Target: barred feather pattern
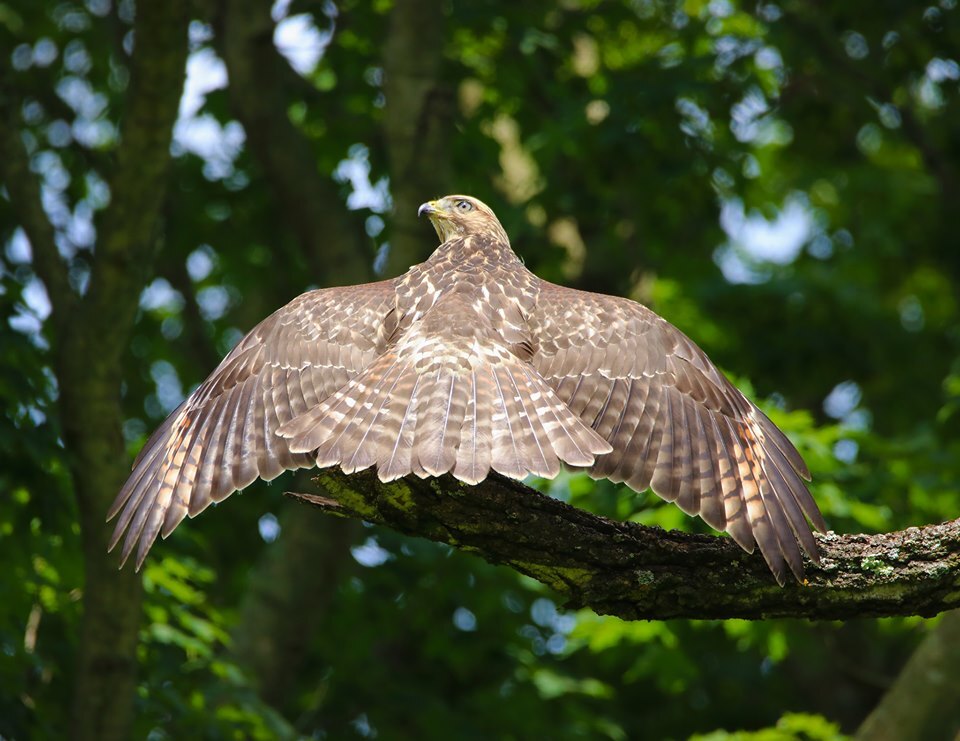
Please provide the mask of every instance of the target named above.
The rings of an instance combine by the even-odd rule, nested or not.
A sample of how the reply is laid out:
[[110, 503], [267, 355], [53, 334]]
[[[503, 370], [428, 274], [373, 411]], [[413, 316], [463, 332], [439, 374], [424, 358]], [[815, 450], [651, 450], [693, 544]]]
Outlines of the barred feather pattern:
[[412, 473], [424, 477], [450, 473], [467, 483], [477, 484], [492, 470], [517, 479], [532, 475], [554, 477], [562, 464], [587, 465], [612, 448], [566, 406], [547, 383], [511, 351], [493, 325], [463, 293], [451, 292], [438, 299], [436, 310], [414, 325], [399, 342], [366, 370], [317, 407], [281, 426], [278, 431], [294, 453], [315, 451], [317, 466], [339, 465], [347, 474], [376, 465], [379, 477], [386, 482]]
[[571, 409], [614, 448], [586, 469], [591, 476], [623, 482], [638, 492], [648, 488], [690, 514], [700, 515], [712, 528], [727, 531], [741, 547], [752, 552], [757, 546], [779, 583], [784, 583], [788, 570], [802, 580], [803, 568], [801, 552], [818, 562], [818, 551], [807, 520], [822, 533], [826, 525], [804, 482], [810, 476], [802, 458], [784, 434], [728, 381], [688, 337], [646, 308], [629, 300], [573, 290], [541, 282], [537, 307], [529, 320], [539, 348], [531, 363]]
[[655, 493], [729, 535], [748, 552], [758, 547], [780, 584], [789, 572], [802, 579], [802, 553], [817, 561], [816, 544], [808, 522], [821, 531], [826, 526], [803, 481], [810, 476], [799, 454], [782, 432], [732, 385], [685, 335], [644, 307], [629, 300], [563, 288], [538, 279], [515, 256], [503, 228], [487, 206], [466, 196], [451, 196], [426, 205], [443, 242], [428, 260], [392, 281], [307, 292], [256, 326], [147, 441], [108, 516], [119, 516], [110, 548], [122, 541], [123, 562], [136, 550], [137, 569], [158, 535], [165, 537], [182, 521], [259, 478], [270, 480], [289, 468], [339, 466], [346, 474], [373, 467], [384, 482], [407, 475], [436, 476], [448, 473], [469, 484], [480, 483], [492, 470], [514, 478], [555, 476], [563, 465]]
[[157, 535], [167, 536], [187, 516], [192, 517], [258, 478], [271, 480], [285, 470], [315, 465], [312, 455], [294, 453], [276, 431], [281, 424], [308, 411], [354, 377], [383, 349], [384, 317], [391, 311], [394, 280], [366, 285], [313, 291], [302, 295], [263, 321], [238, 343], [217, 368], [150, 437], [133, 464], [133, 471], [108, 512], [108, 519], [119, 516], [110, 545], [111, 550], [123, 539], [121, 558], [124, 563], [135, 549], [138, 570]]

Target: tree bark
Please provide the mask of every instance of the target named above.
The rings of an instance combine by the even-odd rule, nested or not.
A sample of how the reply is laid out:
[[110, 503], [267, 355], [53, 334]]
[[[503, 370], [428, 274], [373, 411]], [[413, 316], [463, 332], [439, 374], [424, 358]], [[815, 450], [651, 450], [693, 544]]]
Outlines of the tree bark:
[[[311, 144], [286, 117], [283, 91], [293, 85], [290, 68], [271, 43], [273, 25], [268, 6], [245, 0], [224, 0], [217, 25], [223, 30], [219, 43], [229, 71], [231, 105], [247, 132], [252, 152], [277, 194], [285, 215], [292, 222], [308, 263], [320, 271], [313, 277], [322, 283], [333, 268], [342, 283], [369, 280], [372, 260], [360, 248], [356, 227], [345, 214], [343, 204], [330, 182], [312, 165]], [[289, 696], [288, 690], [307, 651], [311, 636], [296, 627], [306, 613], [321, 619], [351, 561], [349, 547], [358, 535], [358, 528], [335, 522], [320, 531], [293, 506], [281, 515], [281, 538], [254, 570], [240, 616], [232, 652], [237, 661], [252, 672], [262, 699], [280, 709]], [[417, 204], [438, 193], [448, 170], [447, 135], [446, 106], [448, 96], [437, 93], [442, 46], [443, 7], [435, 0], [403, 0], [393, 9], [384, 61], [388, 97], [384, 125], [392, 166], [392, 193], [395, 204], [403, 203], [400, 229], [394, 228], [391, 255], [406, 254], [400, 272], [420, 257], [425, 226], [416, 220]]]
[[960, 736], [960, 617], [960, 611], [954, 610], [944, 615], [915, 651], [898, 677], [881, 701], [858, 729], [855, 738], [862, 741], [952, 741]]
[[57, 346], [56, 370], [60, 386], [60, 416], [78, 501], [85, 566], [84, 612], [73, 704], [72, 736], [77, 739], [128, 738], [135, 694], [136, 651], [140, 618], [141, 582], [131, 570], [117, 574], [115, 558], [105, 554], [111, 528], [104, 521], [105, 512], [129, 473], [122, 431], [120, 360], [126, 349], [137, 312], [139, 296], [150, 269], [157, 239], [156, 233], [170, 165], [169, 146], [183, 84], [187, 52], [188, 9], [185, 0], [169, 0], [163, 3], [140, 3], [137, 8], [130, 88], [126, 101], [115, 168], [110, 177], [111, 204], [100, 224], [89, 290]]
[[54, 231], [39, 201], [39, 187], [26, 165], [26, 157], [18, 140], [20, 124], [10, 106], [9, 90], [3, 96], [5, 126], [3, 175], [33, 250], [33, 266], [51, 298], [53, 327], [52, 350], [59, 391], [59, 419], [79, 511], [84, 567], [84, 608], [74, 680], [71, 733], [74, 739], [118, 739], [129, 738], [136, 684], [136, 651], [140, 618], [141, 584], [133, 570], [117, 573], [115, 558], [106, 555], [109, 531], [103, 516], [129, 471], [121, 429], [123, 417], [120, 401], [120, 359], [125, 351], [137, 312], [139, 296], [150, 267], [169, 166], [169, 146], [185, 74], [188, 16], [186, 0], [170, 0], [162, 3], [138, 3], [135, 24], [135, 47], [130, 65], [131, 77], [113, 169], [108, 175], [112, 202], [100, 221], [88, 292], [81, 298], [69, 285], [67, 267], [57, 251]]
[[387, 275], [401, 274], [425, 257], [424, 224], [417, 219], [417, 208], [424, 201], [444, 195], [448, 189], [451, 175], [450, 134], [453, 130], [454, 95], [441, 78], [445, 21], [444, 6], [437, 0], [399, 0], [391, 13], [388, 38], [384, 49], [384, 77], [386, 102], [383, 127], [391, 169], [391, 193], [393, 200], [389, 250], [385, 271]]
[[[281, 710], [289, 702], [315, 630], [322, 630], [323, 620], [338, 588], [353, 563], [349, 548], [356, 541], [361, 529], [357, 522], [335, 521], [320, 523], [304, 517], [297, 507], [286, 507], [280, 519], [280, 537], [259, 562], [251, 576], [248, 590], [244, 597], [231, 651], [238, 662], [250, 671], [256, 682], [259, 695], [268, 703]], [[303, 630], [305, 615], [310, 615], [311, 630]]]
[[300, 86], [294, 78], [295, 74], [273, 43], [274, 23], [270, 14], [270, 4], [254, 0], [221, 0], [214, 20], [218, 31], [216, 41], [227, 68], [229, 79], [228, 93], [232, 110], [244, 128], [250, 150], [270, 182], [282, 220], [291, 227], [313, 272], [312, 279], [321, 284], [328, 284], [335, 275], [339, 284], [348, 285], [368, 281], [373, 258], [372, 249], [360, 223], [347, 212], [336, 185], [328, 175], [320, 172], [310, 142], [289, 119], [287, 112], [290, 101], [287, 91]]
[[778, 587], [759, 553], [746, 554], [731, 539], [669, 531], [598, 517], [495, 474], [474, 488], [448, 477], [422, 480], [411, 477], [384, 485], [370, 471], [349, 476], [326, 471], [316, 479], [331, 496], [291, 494], [334, 515], [354, 517], [441, 542], [478, 555], [494, 564], [505, 564], [544, 583], [565, 597], [569, 608], [584, 607], [626, 619], [703, 619], [796, 617], [822, 619], [908, 615], [931, 616], [960, 604], [960, 521], [878, 535], [817, 535], [822, 565], [808, 564], [805, 582]]
[[[278, 213], [294, 234], [314, 282], [350, 284], [371, 280], [373, 255], [360, 222], [349, 214], [334, 182], [317, 168], [312, 143], [287, 116], [291, 90], [305, 87], [273, 44], [274, 25], [269, 5], [255, 0], [221, 0], [207, 3], [207, 11], [217, 29], [216, 44], [227, 66], [231, 109], [245, 129], [249, 150], [276, 195]], [[279, 542], [267, 550], [250, 575], [250, 588], [243, 601], [231, 651], [236, 661], [250, 671], [261, 698], [279, 709], [289, 700], [289, 688], [296, 680], [299, 665], [307, 655], [312, 635], [297, 628], [306, 613], [319, 625], [351, 559], [349, 547], [357, 536], [358, 528], [342, 522], [318, 531], [290, 514], [288, 506], [280, 515], [281, 531]], [[302, 276], [290, 275], [291, 294], [304, 288]]]

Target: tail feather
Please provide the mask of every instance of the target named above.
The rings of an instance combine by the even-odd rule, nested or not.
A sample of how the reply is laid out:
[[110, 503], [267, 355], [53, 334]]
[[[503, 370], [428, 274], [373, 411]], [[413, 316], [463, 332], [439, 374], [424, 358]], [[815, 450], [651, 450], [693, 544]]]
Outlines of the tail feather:
[[239, 433], [236, 455], [232, 456], [225, 455], [225, 460], [232, 460], [232, 479], [244, 487], [257, 478], [256, 462], [257, 446], [256, 442], [257, 428], [254, 394], [254, 383], [247, 383], [241, 385], [241, 391], [238, 401], [238, 416], [236, 420], [236, 428]]
[[550, 442], [538, 411], [535, 399], [538, 395], [536, 388], [521, 368], [519, 374], [507, 369], [506, 374], [514, 390], [523, 443], [528, 453], [529, 472], [539, 476], [552, 478], [559, 472], [560, 462]]
[[386, 453], [381, 453], [378, 458], [378, 475], [382, 481], [391, 481], [406, 475], [412, 471], [419, 473], [415, 466], [414, 448], [419, 406], [419, 394], [420, 378], [415, 378], [406, 405], [398, 404], [395, 408], [396, 413], [392, 419], [385, 420], [387, 426], [383, 433], [383, 446]]
[[478, 381], [476, 369], [471, 369], [468, 379], [464, 378], [467, 389], [467, 401], [453, 474], [458, 479], [470, 484], [477, 484], [485, 478], [490, 468], [492, 444], [492, 423], [490, 411], [492, 407], [492, 384], [483, 382], [482, 378]]
[[138, 509], [143, 498], [146, 487], [140, 485], [146, 479], [156, 476], [151, 464], [163, 453], [163, 448], [155, 448], [148, 457], [142, 458], [138, 461], [139, 470], [136, 469], [118, 496], [117, 500], [128, 506], [123, 507], [121, 515], [115, 527], [108, 549], [112, 551], [123, 536], [124, 532]]
[[418, 400], [419, 410], [415, 434], [416, 444], [416, 457], [421, 471], [430, 476], [438, 476], [450, 471], [455, 467], [458, 447], [465, 418], [469, 394], [472, 386], [472, 380], [454, 369], [440, 366], [425, 395]]
[[720, 475], [720, 495], [722, 500], [727, 531], [738, 545], [749, 553], [753, 552], [756, 544], [744, 504], [743, 493], [743, 485], [739, 478], [739, 469], [730, 451], [734, 449], [729, 428], [724, 421], [719, 421], [711, 414], [711, 419], [717, 444], [714, 450]]
[[342, 443], [344, 435], [351, 427], [361, 423], [364, 414], [369, 415], [371, 410], [379, 412], [379, 407], [374, 409], [374, 403], [386, 404], [390, 396], [382, 393], [385, 383], [389, 389], [399, 380], [399, 373], [403, 366], [395, 354], [384, 357], [372, 368], [346, 385], [320, 404], [304, 414], [296, 417], [278, 428], [278, 435], [291, 439], [290, 448], [292, 452], [316, 452], [317, 465], [323, 467], [338, 464], [345, 448]]
[[313, 452], [320, 467], [339, 465], [346, 474], [376, 465], [381, 480], [389, 481], [412, 473], [422, 477], [449, 474], [472, 485], [484, 479], [491, 469], [517, 479], [533, 474], [552, 478], [564, 461], [570, 465], [591, 465], [597, 455], [609, 452], [611, 446], [573, 414], [535, 370], [501, 346], [465, 346], [459, 351], [431, 338], [419, 338], [415, 350], [400, 348], [386, 354], [324, 402], [280, 427], [277, 433], [288, 439], [291, 453]]
[[521, 432], [519, 428], [520, 421], [516, 412], [516, 403], [511, 397], [509, 402], [504, 390], [505, 374], [503, 368], [492, 368], [490, 374], [493, 382], [494, 394], [494, 408], [492, 416], [493, 427], [491, 468], [504, 475], [514, 478], [524, 478], [529, 468], [526, 449], [520, 438]]
[[416, 394], [420, 379], [411, 372], [409, 364], [395, 369], [391, 377], [381, 385], [382, 391], [379, 395], [371, 391], [368, 400], [358, 412], [354, 423], [345, 425], [340, 440], [340, 464], [345, 474], [368, 468], [384, 459], [385, 450], [394, 442], [402, 440], [399, 433], [413, 420], [416, 413]]
[[214, 406], [209, 415], [209, 426], [205, 435], [205, 439], [216, 442], [204, 450], [201, 463], [190, 499], [189, 516], [193, 517], [215, 501], [220, 501], [226, 496], [222, 491], [225, 487], [221, 473], [225, 467], [224, 455], [229, 437], [228, 431], [235, 414], [235, 407], [231, 409], [234, 394], [225, 394], [214, 402]]
[[571, 466], [592, 466], [597, 456], [612, 452], [612, 446], [575, 414], [570, 409], [553, 391], [545, 381], [532, 368], [522, 367], [522, 372], [527, 376], [530, 399], [541, 421], [547, 439], [557, 458]]

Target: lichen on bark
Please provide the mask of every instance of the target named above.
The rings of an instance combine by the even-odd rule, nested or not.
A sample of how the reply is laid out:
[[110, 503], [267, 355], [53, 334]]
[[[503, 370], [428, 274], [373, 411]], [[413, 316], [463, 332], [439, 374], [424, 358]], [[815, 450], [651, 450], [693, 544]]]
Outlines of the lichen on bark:
[[778, 587], [760, 555], [743, 552], [730, 538], [667, 531], [634, 523], [618, 522], [583, 511], [495, 474], [474, 488], [448, 477], [423, 480], [411, 477], [384, 485], [369, 471], [348, 476], [327, 470], [316, 478], [330, 496], [290, 495], [338, 516], [354, 517], [447, 544], [479, 555], [490, 563], [503, 564], [544, 583], [562, 595], [570, 608], [588, 607], [597, 612], [632, 619], [698, 618], [702, 619], [794, 617], [832, 619], [902, 615], [933, 615], [960, 604], [960, 520], [885, 534], [817, 535], [821, 556], [820, 566], [807, 562], [805, 582]]

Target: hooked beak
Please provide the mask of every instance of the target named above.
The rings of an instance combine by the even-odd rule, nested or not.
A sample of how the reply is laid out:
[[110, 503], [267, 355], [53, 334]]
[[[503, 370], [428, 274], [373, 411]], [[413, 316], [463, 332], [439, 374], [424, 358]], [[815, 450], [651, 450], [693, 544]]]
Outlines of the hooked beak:
[[424, 203], [419, 206], [417, 214], [419, 218], [424, 215], [432, 215], [438, 213], [439, 209], [435, 201], [430, 201]]

